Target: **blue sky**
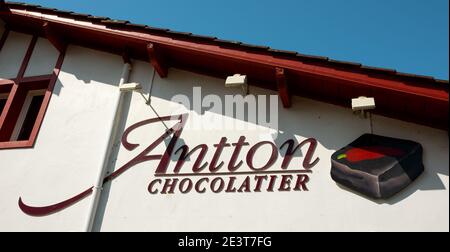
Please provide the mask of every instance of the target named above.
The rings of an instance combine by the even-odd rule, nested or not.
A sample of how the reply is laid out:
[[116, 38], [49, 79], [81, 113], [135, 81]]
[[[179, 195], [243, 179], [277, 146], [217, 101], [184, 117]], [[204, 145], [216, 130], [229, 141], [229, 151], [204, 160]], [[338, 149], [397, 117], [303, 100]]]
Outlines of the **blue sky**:
[[236, 40], [252, 44], [265, 45], [278, 49], [291, 50], [306, 54], [325, 56], [339, 60], [355, 61], [372, 66], [392, 68], [404, 72], [427, 75], [449, 80], [449, 0], [275, 0], [226, 0], [221, 1], [203, 0], [150, 0], [146, 1], [130, 0], [125, 1], [111, 0], [28, 0], [24, 2], [118, 19], [123, 19], [142, 24], [205, 35], [215, 36], [223, 39]]

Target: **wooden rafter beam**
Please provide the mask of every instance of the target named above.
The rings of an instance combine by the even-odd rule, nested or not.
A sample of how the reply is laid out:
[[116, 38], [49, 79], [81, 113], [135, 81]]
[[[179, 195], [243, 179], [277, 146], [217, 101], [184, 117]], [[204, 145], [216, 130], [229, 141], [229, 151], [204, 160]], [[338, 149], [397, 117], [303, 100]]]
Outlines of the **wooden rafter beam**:
[[67, 46], [67, 44], [62, 37], [58, 35], [48, 22], [45, 22], [42, 26], [46, 37], [52, 44], [60, 53], [64, 52]]
[[289, 92], [289, 88], [287, 83], [285, 70], [282, 68], [277, 67], [275, 71], [278, 92], [284, 108], [290, 108], [292, 104], [291, 103], [291, 97]]
[[167, 65], [164, 61], [160, 51], [154, 43], [148, 43], [147, 45], [147, 49], [149, 60], [152, 65], [160, 77], [163, 78], [167, 77], [168, 73], [168, 69]]

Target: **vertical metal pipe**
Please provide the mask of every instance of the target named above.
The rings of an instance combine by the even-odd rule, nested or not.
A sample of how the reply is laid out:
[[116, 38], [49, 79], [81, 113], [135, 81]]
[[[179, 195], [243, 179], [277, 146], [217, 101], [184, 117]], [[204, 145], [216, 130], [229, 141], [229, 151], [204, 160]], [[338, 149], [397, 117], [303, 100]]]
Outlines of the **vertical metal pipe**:
[[[91, 232], [93, 227], [94, 222], [98, 207], [98, 205], [103, 187], [103, 182], [108, 165], [108, 161], [110, 157], [112, 146], [115, 140], [116, 133], [118, 127], [116, 126], [122, 121], [122, 110], [120, 107], [123, 101], [124, 93], [118, 91], [115, 101], [115, 113], [113, 118], [109, 124], [108, 129], [109, 130], [108, 135], [109, 136], [108, 140], [103, 148], [104, 152], [103, 153], [102, 161], [98, 168], [95, 185], [93, 187], [93, 196], [90, 202], [89, 208], [88, 217], [85, 224], [84, 231]], [[130, 62], [125, 62], [119, 83], [119, 86], [123, 84], [128, 82], [130, 73], [132, 69]]]

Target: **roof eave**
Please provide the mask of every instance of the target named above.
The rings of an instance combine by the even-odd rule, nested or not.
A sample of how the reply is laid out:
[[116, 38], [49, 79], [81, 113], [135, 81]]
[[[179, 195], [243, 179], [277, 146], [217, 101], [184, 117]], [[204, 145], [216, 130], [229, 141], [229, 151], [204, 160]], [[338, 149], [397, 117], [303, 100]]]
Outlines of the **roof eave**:
[[[369, 67], [354, 63], [336, 61], [299, 55], [293, 52], [259, 48], [218, 42], [211, 38], [199, 38], [189, 35], [168, 33], [141, 26], [130, 25], [126, 22], [111, 25], [85, 15], [79, 18], [88, 20], [80, 23], [79, 20], [62, 18], [58, 15], [50, 17], [37, 12], [12, 9], [0, 11], [0, 16], [6, 20], [10, 28], [24, 32], [43, 34], [39, 29], [44, 22], [49, 22], [54, 30], [68, 42], [120, 54], [126, 49], [130, 51], [133, 57], [143, 60], [149, 60], [146, 48], [149, 43], [155, 44], [169, 67], [176, 67], [221, 78], [234, 73], [248, 74], [250, 81], [257, 85], [276, 90], [276, 69], [284, 69], [291, 93], [346, 106], [352, 96], [360, 95], [380, 96], [377, 103], [381, 105], [377, 112], [381, 114], [409, 121], [417, 122], [439, 128], [448, 129], [448, 85], [448, 81], [436, 80], [432, 77], [402, 74], [392, 70]], [[398, 111], [398, 104], [386, 98], [386, 94], [394, 99], [404, 99], [425, 104], [419, 112], [417, 106], [405, 105], [404, 112]], [[445, 116], [434, 111], [430, 113], [430, 109], [447, 110]]]

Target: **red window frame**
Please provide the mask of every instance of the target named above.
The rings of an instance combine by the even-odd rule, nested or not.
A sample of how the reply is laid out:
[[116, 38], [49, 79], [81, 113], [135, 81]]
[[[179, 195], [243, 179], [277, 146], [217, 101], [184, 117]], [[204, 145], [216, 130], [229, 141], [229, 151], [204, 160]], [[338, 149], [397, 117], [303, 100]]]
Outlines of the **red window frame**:
[[[0, 116], [0, 149], [25, 148], [30, 148], [34, 146], [46, 112], [56, 82], [65, 56], [65, 51], [60, 52], [54, 68], [51, 74], [38, 76], [24, 77], [25, 72], [27, 68], [38, 38], [38, 36], [34, 35], [30, 43], [19, 70], [16, 78], [10, 79], [0, 79], [0, 90], [10, 90], [3, 111]], [[29, 138], [28, 140], [18, 141], [9, 141], [10, 138], [22, 109], [21, 109], [28, 92], [29, 90], [46, 89], [45, 94]], [[0, 40], [0, 51], [1, 51], [9, 33], [9, 30], [5, 30]]]

